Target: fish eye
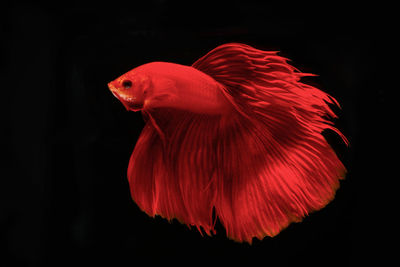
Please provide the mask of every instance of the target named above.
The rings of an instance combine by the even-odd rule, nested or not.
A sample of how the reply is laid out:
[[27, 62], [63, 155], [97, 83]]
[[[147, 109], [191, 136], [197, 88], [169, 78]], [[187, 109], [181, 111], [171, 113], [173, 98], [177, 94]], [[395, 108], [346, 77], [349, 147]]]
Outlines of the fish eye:
[[122, 85], [124, 89], [128, 89], [132, 87], [132, 82], [129, 80], [124, 80], [122, 83]]

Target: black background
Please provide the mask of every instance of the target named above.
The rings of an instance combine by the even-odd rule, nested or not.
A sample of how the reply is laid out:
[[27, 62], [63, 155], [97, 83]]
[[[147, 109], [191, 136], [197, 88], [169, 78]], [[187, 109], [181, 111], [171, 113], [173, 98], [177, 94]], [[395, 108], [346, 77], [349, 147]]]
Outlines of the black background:
[[[0, 241], [0, 266], [68, 266], [82, 263], [90, 265], [103, 264], [138, 266], [158, 264], [189, 265], [204, 263], [208, 265], [241, 263], [247, 266], [256, 262], [266, 266], [305, 265], [335, 263], [345, 266], [358, 259], [356, 249], [362, 245], [358, 228], [363, 221], [362, 207], [368, 201], [362, 189], [375, 173], [373, 169], [364, 170], [370, 162], [361, 158], [376, 146], [368, 142], [368, 152], [363, 144], [367, 143], [364, 131], [379, 135], [379, 127], [367, 127], [367, 122], [379, 123], [379, 110], [386, 104], [386, 93], [376, 80], [379, 45], [382, 40], [379, 11], [376, 7], [343, 5], [326, 1], [317, 6], [293, 5], [289, 2], [219, 1], [196, 1], [176, 2], [160, 0], [124, 3], [115, 1], [86, 3], [60, 2], [52, 5], [9, 2], [1, 11], [2, 38], [1, 47], [2, 75], [1, 120], [2, 133], [1, 148], [5, 154], [1, 180]], [[158, 218], [154, 219], [141, 212], [131, 199], [126, 174], [128, 160], [144, 123], [140, 114], [126, 111], [107, 89], [107, 83], [136, 66], [152, 61], [166, 61], [189, 65], [214, 47], [227, 42], [242, 42], [264, 50], [278, 50], [302, 71], [320, 75], [307, 80], [335, 97], [342, 104], [337, 125], [350, 140], [349, 149], [334, 135], [327, 132], [327, 138], [349, 170], [347, 179], [343, 181], [334, 201], [321, 211], [312, 214], [299, 224], [293, 224], [276, 237], [257, 241], [252, 246], [227, 240], [223, 228], [218, 224], [216, 237], [203, 237], [194, 229]]]

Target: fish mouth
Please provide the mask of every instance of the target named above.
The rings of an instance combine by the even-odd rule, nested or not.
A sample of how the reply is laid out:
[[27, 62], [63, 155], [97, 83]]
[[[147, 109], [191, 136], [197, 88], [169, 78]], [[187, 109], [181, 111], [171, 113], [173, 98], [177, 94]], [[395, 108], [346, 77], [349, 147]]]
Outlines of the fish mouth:
[[135, 111], [135, 112], [140, 110], [143, 109], [144, 104], [143, 101], [137, 101], [136, 97], [133, 97], [119, 93], [115, 87], [115, 86], [110, 83], [108, 85], [111, 92], [124, 106], [128, 111]]

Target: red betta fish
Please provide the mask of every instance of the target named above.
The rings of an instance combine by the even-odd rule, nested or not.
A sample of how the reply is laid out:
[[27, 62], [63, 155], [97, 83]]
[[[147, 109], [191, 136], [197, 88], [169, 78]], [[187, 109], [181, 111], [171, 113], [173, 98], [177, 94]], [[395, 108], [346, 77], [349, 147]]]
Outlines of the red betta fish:
[[135, 68], [108, 84], [109, 88], [128, 110], [141, 111], [147, 122], [138, 140], [129, 162], [128, 176], [132, 198], [144, 212], [151, 216], [159, 215], [170, 220], [174, 218], [189, 226], [195, 226], [209, 235], [214, 232], [217, 217], [225, 228], [228, 237], [239, 242], [252, 242], [253, 237], [262, 239], [266, 236], [275, 236], [292, 222], [298, 222], [311, 212], [321, 209], [332, 200], [339, 185], [339, 180], [344, 178], [346, 169], [321, 133], [326, 129], [334, 130], [347, 145], [347, 139], [333, 126], [332, 119], [336, 117], [329, 105], [339, 105], [334, 98], [314, 87], [300, 82], [301, 77], [313, 75], [300, 72], [275, 52], [259, 50], [244, 44], [230, 43], [219, 46], [189, 66], [163, 62], [152, 62]]

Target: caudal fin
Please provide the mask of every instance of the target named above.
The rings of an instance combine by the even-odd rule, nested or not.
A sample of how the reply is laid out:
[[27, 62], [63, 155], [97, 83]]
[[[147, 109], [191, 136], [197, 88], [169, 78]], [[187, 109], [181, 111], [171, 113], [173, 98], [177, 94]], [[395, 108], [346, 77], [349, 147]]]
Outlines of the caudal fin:
[[236, 240], [251, 242], [253, 237], [274, 236], [291, 223], [301, 221], [304, 216], [323, 207], [332, 200], [339, 185], [339, 179], [344, 178], [346, 170], [333, 150], [322, 135], [323, 130], [330, 129], [338, 133], [347, 145], [347, 139], [333, 125], [331, 119], [336, 117], [329, 105], [338, 104], [334, 98], [314, 87], [300, 82], [300, 77], [313, 75], [302, 73], [287, 63], [287, 59], [278, 56], [276, 52], [268, 52], [255, 49], [246, 45], [233, 43], [219, 46], [194, 63], [194, 67], [206, 73], [223, 85], [222, 89], [224, 94], [236, 108], [237, 112], [230, 117], [232, 121], [219, 138], [217, 155], [218, 171], [216, 189], [217, 198], [215, 203], [216, 213], [226, 229], [228, 236]]

